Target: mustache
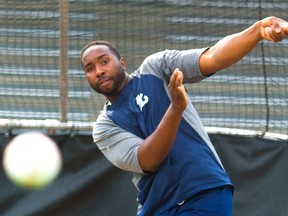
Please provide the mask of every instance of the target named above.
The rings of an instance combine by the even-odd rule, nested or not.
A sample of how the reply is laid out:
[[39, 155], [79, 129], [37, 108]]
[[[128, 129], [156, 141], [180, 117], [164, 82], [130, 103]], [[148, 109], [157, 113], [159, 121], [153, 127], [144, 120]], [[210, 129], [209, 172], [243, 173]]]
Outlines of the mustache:
[[103, 82], [107, 81], [112, 80], [112, 78], [108, 76], [102, 76], [104, 77], [100, 77], [97, 82], [97, 85], [101, 85]]

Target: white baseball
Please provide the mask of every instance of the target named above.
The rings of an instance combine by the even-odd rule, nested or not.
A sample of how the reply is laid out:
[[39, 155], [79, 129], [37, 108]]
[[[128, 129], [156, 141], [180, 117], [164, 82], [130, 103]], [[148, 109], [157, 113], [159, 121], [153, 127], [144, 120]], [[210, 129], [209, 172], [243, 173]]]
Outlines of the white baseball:
[[52, 139], [45, 135], [41, 133], [37, 132], [28, 132], [21, 134], [12, 139], [10, 143], [5, 147], [3, 155], [3, 166], [6, 173], [9, 179], [17, 185], [29, 189], [33, 189], [42, 188], [48, 185], [57, 177], [60, 172], [62, 165], [62, 159], [60, 151], [56, 143]]

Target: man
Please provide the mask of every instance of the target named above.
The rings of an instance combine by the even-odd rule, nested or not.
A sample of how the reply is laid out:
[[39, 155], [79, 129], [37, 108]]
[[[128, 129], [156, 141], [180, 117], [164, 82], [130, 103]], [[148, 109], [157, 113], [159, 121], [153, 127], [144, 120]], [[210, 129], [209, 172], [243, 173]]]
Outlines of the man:
[[263, 39], [278, 43], [288, 36], [288, 25], [284, 20], [274, 17], [269, 17], [255, 23], [244, 31], [225, 37], [213, 46], [209, 48], [185, 50], [167, 50], [150, 55], [135, 72], [129, 75], [126, 71], [126, 63], [115, 48], [107, 41], [94, 41], [85, 46], [81, 54], [81, 62], [87, 79], [91, 87], [97, 92], [106, 96], [108, 101], [96, 122], [93, 131], [94, 140], [98, 147], [108, 159], [117, 167], [134, 173], [133, 181], [139, 192], [138, 198], [139, 206], [137, 215], [145, 215], [149, 216], [160, 215], [171, 215], [232, 216], [232, 200], [233, 186], [192, 104], [188, 99], [183, 84], [197, 82], [237, 62], [246, 55]]

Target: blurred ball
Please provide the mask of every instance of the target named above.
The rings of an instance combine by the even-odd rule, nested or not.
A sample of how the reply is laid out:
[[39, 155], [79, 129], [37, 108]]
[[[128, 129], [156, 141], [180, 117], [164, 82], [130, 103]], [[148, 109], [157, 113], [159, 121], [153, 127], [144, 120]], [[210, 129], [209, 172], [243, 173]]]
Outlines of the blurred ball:
[[16, 185], [26, 189], [36, 189], [43, 188], [53, 182], [53, 181], [58, 175], [61, 169], [62, 165], [62, 159], [60, 151], [58, 147], [54, 141], [47, 136], [43, 134], [36, 132], [26, 132], [15, 137], [11, 141], [5, 148], [3, 154], [3, 167], [9, 179], [16, 184]]

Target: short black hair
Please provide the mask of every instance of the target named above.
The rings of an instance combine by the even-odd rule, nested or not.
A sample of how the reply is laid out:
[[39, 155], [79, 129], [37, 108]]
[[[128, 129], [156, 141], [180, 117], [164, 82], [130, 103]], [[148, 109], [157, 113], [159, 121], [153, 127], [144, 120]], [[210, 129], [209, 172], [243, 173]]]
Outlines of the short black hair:
[[121, 57], [121, 56], [118, 51], [112, 44], [111, 42], [103, 40], [95, 40], [97, 41], [92, 41], [85, 45], [82, 50], [81, 54], [80, 58], [81, 56], [81, 63], [82, 61], [82, 57], [84, 52], [90, 47], [96, 45], [104, 45], [108, 47], [115, 55], [120, 61]]

